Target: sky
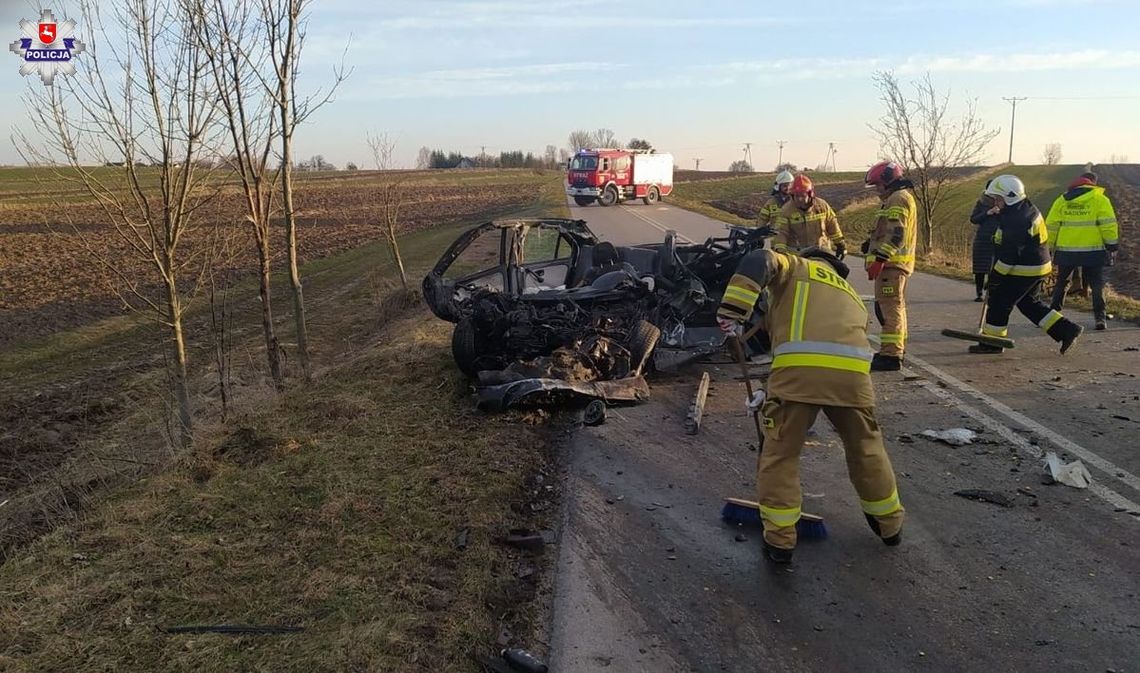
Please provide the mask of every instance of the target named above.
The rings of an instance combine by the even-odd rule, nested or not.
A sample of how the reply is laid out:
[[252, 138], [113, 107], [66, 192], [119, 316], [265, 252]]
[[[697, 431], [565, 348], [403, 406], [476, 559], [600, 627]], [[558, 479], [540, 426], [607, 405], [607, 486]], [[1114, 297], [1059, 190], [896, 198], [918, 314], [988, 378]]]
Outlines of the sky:
[[[833, 142], [837, 168], [858, 171], [878, 159], [878, 145], [869, 127], [883, 111], [871, 75], [890, 69], [905, 83], [928, 72], [957, 112], [972, 98], [987, 127], [1000, 131], [981, 163], [1004, 162], [1009, 151], [1011, 106], [1002, 97], [1027, 97], [1018, 103], [1013, 150], [1014, 163], [1039, 164], [1046, 143], [1061, 143], [1064, 163], [1106, 162], [1117, 156], [1140, 163], [1140, 2], [1129, 0], [914, 0], [775, 3], [734, 0], [607, 2], [600, 0], [423, 0], [360, 2], [317, 0], [312, 5], [300, 77], [301, 90], [314, 91], [328, 86], [341, 58], [352, 71], [331, 102], [308, 119], [295, 138], [298, 158], [321, 154], [334, 164], [371, 167], [365, 134], [384, 133], [395, 140], [395, 164], [411, 168], [420, 146], [472, 155], [519, 149], [540, 154], [548, 143], [562, 147], [573, 129], [611, 128], [619, 139], [646, 138], [660, 151], [673, 152], [679, 167], [721, 170], [744, 155], [745, 142], [758, 171], [774, 167], [783, 140], [782, 159], [808, 168], [823, 163]], [[7, 67], [0, 62], [0, 83], [11, 100], [0, 108], [0, 122], [7, 130], [31, 128], [19, 97], [32, 80], [18, 75], [19, 57], [10, 53]], [[0, 23], [15, 41], [20, 18], [35, 19], [39, 8], [26, 0], [0, 0]], [[17, 164], [21, 161], [10, 139], [0, 139], [0, 163]]]

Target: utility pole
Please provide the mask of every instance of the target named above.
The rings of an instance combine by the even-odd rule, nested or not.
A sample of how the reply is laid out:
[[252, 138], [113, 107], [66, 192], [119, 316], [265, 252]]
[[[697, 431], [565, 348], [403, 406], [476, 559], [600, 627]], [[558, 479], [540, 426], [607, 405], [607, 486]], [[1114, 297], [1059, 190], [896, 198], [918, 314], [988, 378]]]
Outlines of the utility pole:
[[1027, 100], [1027, 97], [1003, 97], [1003, 100], [1010, 102], [1012, 106], [1011, 119], [1010, 138], [1008, 162], [1012, 164], [1012, 155], [1014, 135], [1014, 129], [1016, 110], [1016, 106], [1019, 101]]
[[695, 163], [695, 170], [698, 171], [700, 170], [700, 164], [702, 160], [701, 158], [696, 158], [694, 159]]
[[778, 146], [778, 150], [777, 171], [782, 164], [782, 152], [783, 148], [787, 141], [783, 140], [776, 141]]
[[751, 169], [752, 163], [750, 149], [751, 142], [746, 142], [743, 149], [746, 162]]

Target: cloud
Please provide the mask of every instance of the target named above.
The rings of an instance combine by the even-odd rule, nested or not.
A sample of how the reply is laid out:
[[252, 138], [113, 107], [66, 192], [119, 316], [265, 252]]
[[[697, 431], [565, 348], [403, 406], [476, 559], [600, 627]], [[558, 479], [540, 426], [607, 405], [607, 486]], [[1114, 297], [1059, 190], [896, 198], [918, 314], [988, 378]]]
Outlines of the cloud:
[[[944, 55], [918, 55], [902, 58], [869, 57], [859, 58], [795, 58], [693, 65], [677, 69], [668, 75], [649, 79], [629, 79], [619, 86], [626, 90], [703, 89], [764, 83], [868, 77], [875, 71], [888, 69], [903, 77], [927, 73], [991, 73], [1012, 74], [1039, 71], [1091, 70], [1140, 68], [1140, 50], [1116, 50], [1086, 49], [1066, 52], [1043, 53]], [[374, 78], [351, 95], [355, 98], [384, 99], [480, 97], [598, 90], [603, 75], [634, 67], [628, 64], [588, 61], [434, 70], [411, 74]]]
[[562, 92], [582, 89], [583, 81], [568, 78], [569, 75], [611, 72], [627, 67], [621, 64], [585, 61], [494, 67], [469, 68], [427, 71], [408, 76], [374, 78], [367, 83], [365, 97], [380, 99], [411, 98], [445, 98]]

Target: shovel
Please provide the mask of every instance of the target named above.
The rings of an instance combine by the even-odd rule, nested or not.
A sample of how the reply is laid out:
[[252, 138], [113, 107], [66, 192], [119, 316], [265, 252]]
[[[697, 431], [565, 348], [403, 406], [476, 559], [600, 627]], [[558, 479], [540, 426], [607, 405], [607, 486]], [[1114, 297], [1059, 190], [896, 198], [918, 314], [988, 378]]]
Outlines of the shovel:
[[981, 312], [976, 332], [946, 328], [940, 332], [944, 336], [975, 342], [996, 347], [1012, 349], [1015, 345], [1013, 339], [991, 335], [986, 335], [982, 331], [988, 309], [988, 286], [984, 292]]

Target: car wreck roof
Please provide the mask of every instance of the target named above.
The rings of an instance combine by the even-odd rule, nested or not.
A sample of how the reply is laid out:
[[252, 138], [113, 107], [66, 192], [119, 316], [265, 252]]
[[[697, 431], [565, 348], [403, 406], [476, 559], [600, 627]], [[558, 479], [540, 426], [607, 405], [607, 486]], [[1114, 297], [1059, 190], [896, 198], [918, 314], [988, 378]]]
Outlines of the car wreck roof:
[[530, 227], [536, 226], [545, 227], [559, 227], [574, 231], [589, 231], [585, 220], [579, 219], [557, 218], [514, 218], [510, 219], [505, 219], [493, 220], [489, 223], [496, 227], [501, 228], [507, 228]]

